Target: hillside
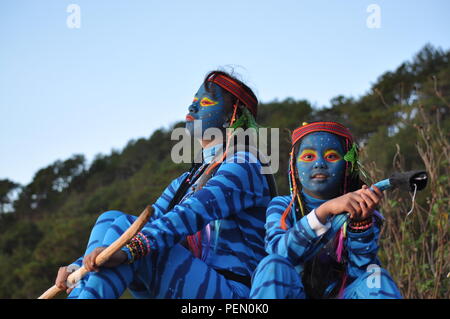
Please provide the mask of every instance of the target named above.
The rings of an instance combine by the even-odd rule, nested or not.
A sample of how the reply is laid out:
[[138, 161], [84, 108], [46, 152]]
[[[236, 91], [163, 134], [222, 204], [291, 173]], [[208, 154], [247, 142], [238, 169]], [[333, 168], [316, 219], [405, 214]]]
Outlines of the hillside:
[[[280, 169], [276, 176], [279, 192], [284, 195], [288, 192], [286, 170], [290, 131], [305, 121], [322, 120], [340, 121], [351, 129], [361, 145], [365, 165], [374, 180], [388, 177], [392, 171], [424, 168], [430, 173], [430, 184], [424, 192], [418, 194], [413, 214], [406, 218], [406, 213], [411, 207], [411, 195], [395, 191], [387, 194], [382, 206], [386, 221], [382, 234], [380, 256], [383, 263], [398, 283], [404, 296], [408, 298], [449, 298], [450, 253], [448, 247], [450, 237], [449, 216], [450, 184], [449, 180], [450, 84], [450, 51], [443, 51], [427, 45], [411, 59], [394, 70], [382, 74], [367, 93], [359, 98], [340, 96], [333, 99], [329, 107], [315, 110], [308, 101], [287, 100], [261, 104], [259, 122], [263, 127], [280, 127]], [[115, 208], [131, 214], [137, 214], [148, 204], [155, 201], [169, 182], [187, 169], [188, 165], [174, 164], [169, 157], [173, 143], [170, 139], [170, 130], [159, 129], [149, 137], [130, 141], [122, 150], [99, 156], [89, 166], [83, 155], [75, 155], [68, 159], [55, 162], [37, 172], [29, 185], [20, 185], [8, 180], [0, 180], [0, 298], [35, 298], [53, 283], [58, 267], [69, 263], [81, 255], [86, 244], [91, 226], [101, 212]]]

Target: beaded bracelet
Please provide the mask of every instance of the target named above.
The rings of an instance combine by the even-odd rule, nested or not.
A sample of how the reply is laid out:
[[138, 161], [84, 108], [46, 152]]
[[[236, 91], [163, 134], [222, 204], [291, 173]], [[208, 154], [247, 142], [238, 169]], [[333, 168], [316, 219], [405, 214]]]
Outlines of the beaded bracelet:
[[359, 221], [354, 220], [350, 221], [349, 225], [348, 226], [350, 231], [354, 233], [360, 233], [368, 229], [372, 226], [373, 222], [373, 218], [371, 217], [370, 217], [363, 220], [359, 220]]
[[147, 253], [150, 252], [150, 243], [147, 237], [141, 232], [137, 234], [139, 235], [137, 236], [139, 236], [144, 239], [146, 243]]
[[367, 218], [367, 219], [360, 221], [351, 221], [349, 224], [349, 229], [351, 232], [355, 232], [357, 233], [362, 232], [370, 228], [373, 224], [373, 219], [371, 218]]
[[126, 248], [130, 251], [131, 259], [127, 262], [131, 264], [132, 263], [140, 257], [139, 255], [140, 255], [138, 250], [135, 244], [133, 243], [129, 243], [131, 244], [126, 245]]
[[353, 230], [365, 230], [371, 227], [373, 225], [371, 224], [366, 224], [368, 225], [360, 226], [351, 226], [349, 227]]
[[358, 221], [354, 220], [350, 221], [350, 226], [364, 226], [370, 224], [372, 224], [372, 218], [368, 217], [370, 218], [367, 218], [363, 220]]
[[124, 247], [126, 247], [130, 253], [131, 257], [132, 258], [128, 260], [129, 265], [130, 264], [134, 262], [136, 256], [134, 250], [130, 244], [128, 244]]
[[125, 247], [129, 250], [131, 257], [131, 259], [127, 262], [132, 263], [136, 260], [148, 254], [150, 250], [150, 245], [149, 241], [144, 234], [140, 233], [137, 234], [137, 235], [133, 237], [130, 241]]
[[132, 240], [140, 255], [141, 254], [144, 252], [145, 252], [145, 248], [141, 240], [138, 236], [137, 236], [132, 239]]

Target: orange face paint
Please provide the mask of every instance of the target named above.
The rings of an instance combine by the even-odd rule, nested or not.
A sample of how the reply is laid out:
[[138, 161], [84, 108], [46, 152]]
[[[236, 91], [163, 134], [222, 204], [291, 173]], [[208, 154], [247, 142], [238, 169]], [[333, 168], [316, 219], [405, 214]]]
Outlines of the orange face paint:
[[306, 149], [302, 151], [302, 152], [298, 158], [298, 161], [301, 162], [311, 162], [317, 159], [317, 152], [314, 150]]
[[341, 159], [341, 155], [335, 150], [327, 150], [324, 154], [324, 159], [329, 162], [336, 162], [340, 160]]

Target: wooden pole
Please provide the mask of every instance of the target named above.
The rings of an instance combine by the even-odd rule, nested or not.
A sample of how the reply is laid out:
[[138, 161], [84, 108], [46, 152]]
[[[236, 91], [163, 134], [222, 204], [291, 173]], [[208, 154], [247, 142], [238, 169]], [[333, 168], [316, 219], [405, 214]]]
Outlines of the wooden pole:
[[[149, 205], [144, 210], [140, 215], [128, 229], [114, 242], [97, 256], [95, 262], [96, 265], [100, 266], [108, 260], [113, 254], [119, 250], [129, 242], [143, 227], [148, 221], [153, 212], [153, 207]], [[88, 272], [83, 265], [82, 267], [77, 270], [68, 276], [67, 281], [70, 285], [74, 285], [85, 276]], [[42, 294], [38, 299], [51, 299], [63, 290], [54, 285]]]

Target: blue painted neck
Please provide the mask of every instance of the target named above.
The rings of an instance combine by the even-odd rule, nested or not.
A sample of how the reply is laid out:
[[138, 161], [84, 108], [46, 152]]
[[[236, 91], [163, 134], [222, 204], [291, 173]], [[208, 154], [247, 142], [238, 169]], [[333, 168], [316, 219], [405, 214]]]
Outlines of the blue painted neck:
[[315, 198], [309, 195], [302, 191], [302, 194], [305, 202], [306, 208], [310, 211], [316, 208], [328, 200], [324, 199], [321, 199]]
[[203, 162], [209, 164], [217, 153], [220, 151], [223, 146], [220, 142], [219, 144], [214, 145], [203, 149]]

